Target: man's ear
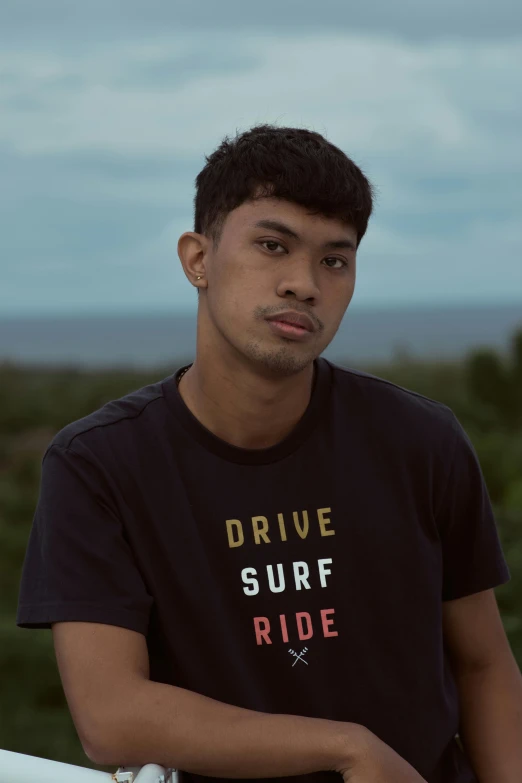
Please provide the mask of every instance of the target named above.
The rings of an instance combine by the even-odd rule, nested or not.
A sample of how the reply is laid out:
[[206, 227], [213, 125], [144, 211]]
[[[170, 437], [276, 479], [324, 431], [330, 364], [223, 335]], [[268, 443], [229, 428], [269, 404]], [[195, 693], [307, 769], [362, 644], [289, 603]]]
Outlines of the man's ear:
[[187, 278], [191, 284], [199, 288], [205, 288], [207, 283], [205, 261], [209, 246], [209, 241], [207, 237], [201, 234], [194, 232], [185, 232], [179, 237], [177, 249], [179, 257], [184, 271]]

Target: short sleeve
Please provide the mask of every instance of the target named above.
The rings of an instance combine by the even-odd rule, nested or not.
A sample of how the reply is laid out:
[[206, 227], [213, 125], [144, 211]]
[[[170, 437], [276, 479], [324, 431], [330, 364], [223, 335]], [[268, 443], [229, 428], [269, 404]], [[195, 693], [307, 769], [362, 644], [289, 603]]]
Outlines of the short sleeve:
[[126, 538], [102, 468], [68, 448], [52, 444], [43, 460], [39, 498], [28, 542], [21, 578], [16, 624], [22, 628], [50, 628], [53, 622], [68, 621], [94, 622], [115, 625], [146, 634], [152, 600], [146, 589]]
[[510, 573], [502, 549], [489, 495], [476, 452], [468, 436], [457, 419], [453, 416], [454, 440], [448, 477], [437, 515], [438, 526], [442, 544], [443, 562], [443, 579], [442, 600], [452, 600], [496, 587], [509, 581]]

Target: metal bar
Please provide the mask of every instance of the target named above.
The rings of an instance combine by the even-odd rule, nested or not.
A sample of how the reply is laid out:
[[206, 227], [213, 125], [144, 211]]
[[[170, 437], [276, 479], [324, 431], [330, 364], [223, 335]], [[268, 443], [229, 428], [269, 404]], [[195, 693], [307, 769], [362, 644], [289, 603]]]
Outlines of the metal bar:
[[139, 773], [135, 779], [135, 783], [169, 783], [173, 783], [177, 780], [176, 773], [173, 773], [174, 777], [170, 776], [163, 767], [155, 764], [148, 764], [140, 769]]
[[0, 783], [110, 783], [114, 779], [111, 774], [46, 759], [4, 750], [0, 750]]
[[148, 764], [141, 767], [120, 767], [113, 777], [115, 783], [178, 783], [178, 775], [177, 770], [170, 768], [166, 769], [159, 765], [153, 764]]

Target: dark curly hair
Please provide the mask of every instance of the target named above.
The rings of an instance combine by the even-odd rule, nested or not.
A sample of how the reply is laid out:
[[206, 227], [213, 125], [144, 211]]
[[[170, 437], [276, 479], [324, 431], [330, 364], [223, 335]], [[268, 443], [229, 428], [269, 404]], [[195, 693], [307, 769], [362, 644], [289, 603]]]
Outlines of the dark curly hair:
[[356, 229], [358, 246], [365, 233], [373, 207], [374, 189], [359, 167], [337, 147], [316, 132], [305, 129], [262, 124], [254, 127], [231, 140], [227, 135], [213, 154], [204, 157], [207, 163], [195, 179], [196, 193], [194, 200], [194, 231], [210, 237], [217, 248], [227, 214], [246, 201], [266, 196], [284, 199], [304, 207], [311, 213], [333, 218], [352, 225]]

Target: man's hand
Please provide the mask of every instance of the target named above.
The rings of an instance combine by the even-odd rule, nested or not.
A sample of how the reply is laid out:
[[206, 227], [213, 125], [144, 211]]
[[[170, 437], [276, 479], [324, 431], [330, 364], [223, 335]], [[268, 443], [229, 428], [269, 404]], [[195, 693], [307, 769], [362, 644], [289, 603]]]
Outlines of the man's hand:
[[335, 770], [342, 774], [344, 783], [426, 783], [425, 779], [421, 777], [417, 771], [388, 745], [371, 732], [364, 729], [364, 741], [360, 746], [360, 750], [348, 763], [337, 766]]

